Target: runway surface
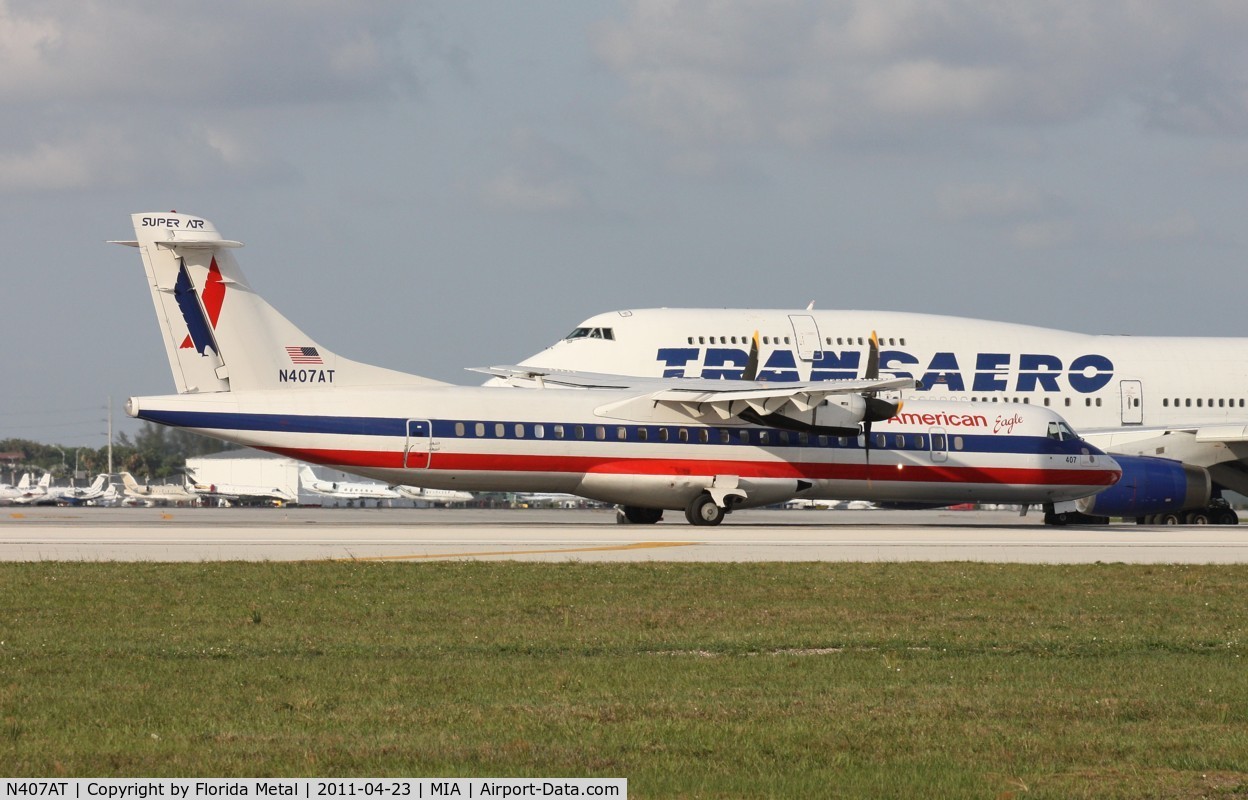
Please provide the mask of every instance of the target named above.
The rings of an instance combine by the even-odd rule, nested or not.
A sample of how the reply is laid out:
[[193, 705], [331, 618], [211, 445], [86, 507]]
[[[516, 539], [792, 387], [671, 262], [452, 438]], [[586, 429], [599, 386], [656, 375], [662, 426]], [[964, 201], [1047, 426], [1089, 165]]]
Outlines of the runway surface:
[[1057, 528], [1043, 526], [1037, 513], [1024, 518], [1010, 512], [777, 511], [759, 510], [735, 512], [719, 527], [691, 527], [677, 511], [666, 514], [670, 521], [648, 526], [617, 525], [611, 510], [553, 510], [110, 508], [8, 508], [0, 509], [0, 561], [68, 560], [73, 561], [361, 560], [424, 561], [452, 559], [542, 561], [962, 561], [1033, 563], [1248, 563], [1248, 525], [1179, 527], [1123, 525]]

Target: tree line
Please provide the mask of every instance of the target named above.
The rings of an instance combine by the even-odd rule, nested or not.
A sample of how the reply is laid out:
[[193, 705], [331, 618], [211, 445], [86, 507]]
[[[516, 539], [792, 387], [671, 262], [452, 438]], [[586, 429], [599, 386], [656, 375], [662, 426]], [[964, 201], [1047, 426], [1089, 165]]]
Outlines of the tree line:
[[[165, 427], [146, 422], [132, 438], [125, 433], [118, 434], [113, 446], [113, 466], [115, 471], [129, 471], [139, 480], [171, 478], [180, 475], [187, 458], [240, 448], [236, 445], [182, 429]], [[0, 453], [20, 454], [20, 459], [12, 466], [18, 475], [25, 471], [37, 472], [50, 471], [55, 478], [63, 480], [73, 474], [75, 467], [89, 477], [108, 469], [108, 446], [98, 448], [65, 446], [36, 442], [31, 440], [11, 438], [0, 440]]]

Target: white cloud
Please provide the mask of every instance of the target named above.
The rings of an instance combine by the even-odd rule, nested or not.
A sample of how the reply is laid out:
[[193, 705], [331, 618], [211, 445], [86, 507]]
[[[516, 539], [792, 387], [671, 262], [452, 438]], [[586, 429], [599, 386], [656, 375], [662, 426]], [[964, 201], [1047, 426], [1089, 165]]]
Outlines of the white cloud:
[[17, 147], [0, 153], [0, 193], [11, 194], [30, 191], [78, 190], [121, 186], [217, 184], [260, 175], [279, 178], [289, 176], [289, 168], [279, 160], [266, 158], [228, 131], [175, 126], [176, 134], [167, 136], [154, 131], [135, 130], [118, 124], [93, 124], [69, 135], [52, 137], [21, 148]]
[[138, 0], [89, 1], [53, 0], [29, 4], [0, 0], [0, 101], [43, 104], [68, 100], [90, 104], [118, 102], [160, 103], [165, 108], [205, 104], [296, 103], [371, 97], [415, 85], [415, 76], [396, 41], [404, 6], [396, 1], [349, 3], [252, 3], [230, 0], [209, 4], [168, 4]]
[[1248, 6], [1211, 0], [1178, 4], [1162, 0], [1113, 0], [1035, 4], [984, 3], [973, 0], [863, 0], [724, 3], [713, 0], [635, 0], [623, 19], [600, 26], [595, 41], [598, 56], [627, 82], [627, 109], [646, 125], [684, 144], [776, 142], [805, 146], [842, 136], [859, 137], [905, 129], [914, 135], [972, 120], [1008, 125], [1064, 124], [1125, 102], [1149, 123], [1187, 133], [1248, 134], [1248, 51], [1241, 46], [1248, 33]]
[[153, 176], [162, 183], [290, 174], [280, 155], [268, 153], [256, 134], [285, 109], [311, 114], [327, 106], [381, 103], [417, 87], [416, 72], [399, 36], [410, 7], [396, 0], [252, 3], [232, 0], [209, 4], [169, 4], [139, 0], [39, 0], [0, 0], [0, 101], [6, 109], [6, 126], [0, 133], [0, 191], [75, 189], [134, 185]]
[[1045, 220], [1019, 224], [1012, 229], [1011, 237], [1015, 244], [1026, 249], [1049, 249], [1069, 244], [1075, 241], [1077, 232], [1074, 223], [1066, 220]]
[[1006, 185], [982, 184], [965, 184], [945, 187], [938, 194], [937, 202], [942, 217], [951, 221], [1015, 219], [1020, 217], [1031, 216], [1044, 212], [1055, 205], [1055, 201], [1038, 190], [1016, 184]]
[[486, 197], [494, 205], [515, 210], [530, 212], [566, 211], [581, 207], [584, 203], [584, 197], [580, 189], [568, 179], [543, 179], [514, 168], [508, 168], [486, 185]]
[[483, 194], [488, 203], [497, 207], [527, 212], [544, 212], [567, 211], [583, 208], [588, 204], [581, 177], [586, 167], [584, 161], [566, 149], [528, 129], [518, 129], [509, 136], [507, 147], [513, 163], [501, 169], [497, 175], [486, 183]]
[[1200, 228], [1195, 216], [1189, 211], [1183, 210], [1168, 217], [1148, 222], [1139, 222], [1128, 225], [1125, 234], [1126, 240], [1146, 243], [1171, 242], [1191, 240], [1199, 234]]

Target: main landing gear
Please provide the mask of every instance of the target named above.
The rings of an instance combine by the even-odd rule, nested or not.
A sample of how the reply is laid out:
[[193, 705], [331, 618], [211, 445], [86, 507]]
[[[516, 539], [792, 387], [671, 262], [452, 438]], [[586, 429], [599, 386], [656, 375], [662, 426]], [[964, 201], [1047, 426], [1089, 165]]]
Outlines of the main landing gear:
[[[709, 493], [702, 493], [691, 500], [685, 509], [685, 517], [691, 524], [699, 526], [712, 526], [720, 524], [731, 509], [728, 505], [720, 506]], [[663, 518], [664, 510], [632, 506], [622, 506], [617, 508], [617, 524], [655, 524]], [[730, 503], [737, 498], [731, 497], [726, 498], [726, 502]]]
[[655, 524], [663, 519], [664, 509], [657, 509], [628, 506], [624, 506], [617, 509], [617, 522], [621, 524]]
[[1211, 507], [1180, 512], [1169, 512], [1136, 518], [1137, 524], [1162, 525], [1236, 525], [1240, 522], [1237, 513], [1229, 507], [1223, 507], [1211, 506]]
[[685, 510], [686, 519], [693, 525], [704, 526], [712, 526], [720, 524], [728, 512], [727, 508], [717, 504], [710, 495], [704, 493], [691, 500]]

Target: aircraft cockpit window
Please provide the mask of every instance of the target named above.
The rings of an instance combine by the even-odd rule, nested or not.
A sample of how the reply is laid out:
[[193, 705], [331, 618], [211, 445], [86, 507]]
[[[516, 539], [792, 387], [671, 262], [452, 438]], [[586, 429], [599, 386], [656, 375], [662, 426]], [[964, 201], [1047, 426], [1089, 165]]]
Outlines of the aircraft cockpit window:
[[614, 340], [613, 328], [600, 328], [578, 327], [564, 338], [565, 341], [570, 341], [588, 338]]
[[1065, 422], [1048, 422], [1048, 438], [1060, 441], [1067, 441], [1076, 440], [1080, 438]]

